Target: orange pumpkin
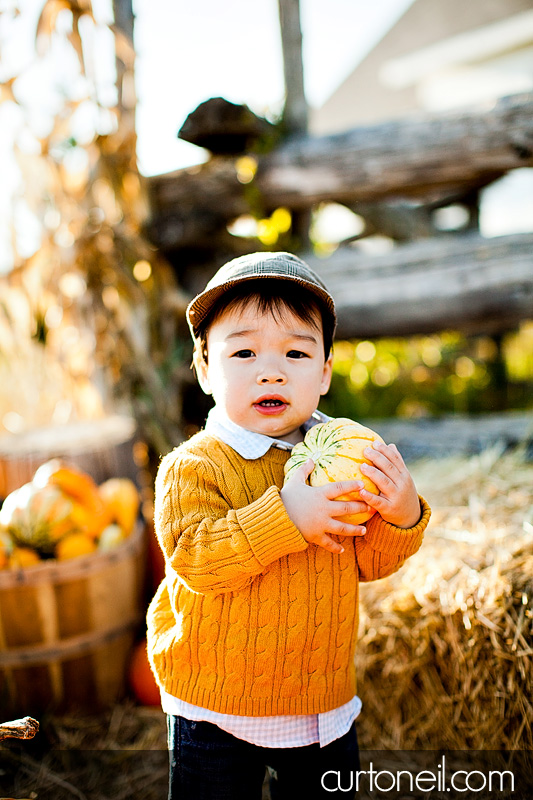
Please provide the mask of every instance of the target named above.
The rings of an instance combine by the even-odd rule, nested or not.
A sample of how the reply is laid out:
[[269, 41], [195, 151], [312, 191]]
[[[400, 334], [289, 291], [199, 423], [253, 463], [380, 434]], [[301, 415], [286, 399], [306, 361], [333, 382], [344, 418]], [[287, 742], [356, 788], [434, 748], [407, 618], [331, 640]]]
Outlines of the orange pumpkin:
[[147, 652], [147, 643], [145, 638], [135, 645], [130, 662], [129, 671], [129, 683], [135, 697], [140, 704], [150, 706], [160, 706], [161, 702], [160, 692], [150, 667]]
[[[375, 485], [360, 469], [362, 463], [371, 464], [363, 454], [364, 449], [375, 441], [384, 441], [377, 433], [358, 423], [346, 418], [338, 418], [316, 425], [309, 429], [303, 441], [295, 446], [290, 457], [285, 466], [285, 483], [298, 468], [310, 458], [314, 461], [315, 466], [308, 479], [311, 486], [320, 486], [332, 482], [347, 480], [359, 480], [363, 482], [366, 489], [375, 494], [380, 493]], [[349, 515], [339, 518], [352, 524], [361, 524], [370, 518], [375, 512], [372, 511]], [[355, 501], [360, 499], [358, 492], [340, 496], [335, 499]]]
[[100, 495], [98, 486], [90, 475], [75, 466], [67, 464], [59, 459], [52, 459], [39, 467], [35, 474], [32, 482], [38, 487], [55, 486], [71, 499], [72, 503], [71, 519], [74, 527], [92, 536], [98, 536], [110, 521], [105, 505]]
[[110, 478], [99, 486], [99, 494], [107, 510], [110, 522], [117, 523], [127, 536], [133, 531], [139, 510], [140, 500], [139, 493], [134, 483], [129, 478]]

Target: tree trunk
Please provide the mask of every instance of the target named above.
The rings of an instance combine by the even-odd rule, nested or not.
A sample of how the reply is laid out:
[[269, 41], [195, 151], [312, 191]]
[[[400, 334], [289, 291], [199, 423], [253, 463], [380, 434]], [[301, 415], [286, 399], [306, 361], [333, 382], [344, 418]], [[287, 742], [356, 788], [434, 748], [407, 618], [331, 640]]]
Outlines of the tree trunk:
[[[302, 46], [302, 38], [300, 18], [300, 0], [278, 0], [283, 56], [286, 95], [283, 116], [283, 127], [288, 135], [305, 135], [308, 131], [308, 106], [305, 94]], [[295, 250], [309, 248], [310, 244], [309, 232], [311, 221], [311, 213], [309, 208], [303, 208], [294, 213], [292, 217], [292, 237]]]
[[283, 117], [284, 126], [288, 134], [298, 133], [299, 134], [306, 133], [308, 128], [308, 107], [305, 95], [302, 50], [302, 37], [300, 19], [300, 0], [278, 0], [286, 95]]

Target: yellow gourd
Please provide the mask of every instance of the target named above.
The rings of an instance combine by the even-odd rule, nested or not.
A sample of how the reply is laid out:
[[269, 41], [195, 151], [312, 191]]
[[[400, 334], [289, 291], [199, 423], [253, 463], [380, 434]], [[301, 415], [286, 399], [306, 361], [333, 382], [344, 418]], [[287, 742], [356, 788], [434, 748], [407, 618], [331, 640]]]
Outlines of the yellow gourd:
[[112, 523], [103, 530], [98, 539], [98, 550], [103, 551], [107, 551], [116, 547], [124, 541], [127, 537], [125, 531], [118, 524]]
[[20, 546], [22, 547], [15, 547], [11, 553], [8, 562], [8, 566], [12, 569], [24, 569], [39, 564], [41, 561], [39, 554], [33, 548]]
[[13, 543], [11, 538], [6, 529], [0, 526], [0, 569], [3, 569], [7, 567], [9, 563], [9, 556], [13, 548]]
[[60, 561], [78, 557], [92, 553], [98, 548], [94, 538], [86, 533], [79, 532], [67, 535], [57, 543], [55, 550], [55, 557]]
[[[365, 426], [346, 418], [337, 418], [324, 423], [318, 424], [309, 429], [303, 441], [295, 446], [290, 457], [285, 466], [285, 483], [298, 468], [310, 458], [314, 461], [315, 466], [308, 479], [311, 486], [320, 486], [332, 482], [347, 480], [361, 480], [364, 484], [364, 488], [375, 494], [380, 493], [375, 485], [360, 469], [362, 463], [371, 463], [363, 454], [364, 449], [375, 441], [384, 441], [378, 434]], [[352, 524], [362, 524], [376, 512], [372, 511], [349, 515], [339, 518]], [[356, 501], [361, 499], [357, 492], [337, 497], [336, 500], [345, 500]]]

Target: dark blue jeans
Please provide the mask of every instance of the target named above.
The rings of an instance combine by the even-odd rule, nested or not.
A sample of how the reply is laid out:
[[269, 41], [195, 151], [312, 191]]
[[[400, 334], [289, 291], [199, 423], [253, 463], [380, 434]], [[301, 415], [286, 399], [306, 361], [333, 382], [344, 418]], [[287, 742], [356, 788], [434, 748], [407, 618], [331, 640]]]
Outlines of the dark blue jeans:
[[[208, 722], [194, 722], [179, 716], [167, 715], [170, 768], [169, 779], [169, 800], [261, 800], [266, 767], [271, 772], [270, 787], [272, 800], [294, 800], [299, 797], [308, 800], [321, 800], [325, 798], [343, 798], [350, 800], [355, 797], [355, 791], [349, 791], [351, 774], [359, 769], [359, 754], [355, 723], [347, 734], [322, 748], [317, 744], [293, 748], [263, 748], [237, 738]], [[335, 771], [324, 778], [325, 789], [322, 784], [323, 775], [329, 771]]]

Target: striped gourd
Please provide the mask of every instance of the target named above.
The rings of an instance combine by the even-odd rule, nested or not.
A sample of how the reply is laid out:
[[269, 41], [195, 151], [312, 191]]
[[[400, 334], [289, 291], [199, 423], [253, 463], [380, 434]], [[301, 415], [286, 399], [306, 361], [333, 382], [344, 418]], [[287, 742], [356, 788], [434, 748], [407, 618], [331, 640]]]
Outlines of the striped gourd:
[[[337, 418], [324, 423], [315, 425], [307, 432], [304, 441], [295, 446], [290, 457], [285, 466], [285, 483], [293, 475], [294, 471], [310, 458], [314, 461], [315, 466], [308, 479], [311, 486], [320, 486], [332, 482], [347, 480], [359, 480], [363, 482], [366, 489], [375, 494], [379, 493], [374, 483], [360, 471], [361, 463], [371, 463], [363, 456], [363, 450], [375, 440], [384, 441], [377, 433], [358, 423], [346, 418]], [[339, 519], [354, 524], [361, 524], [370, 518], [374, 512], [370, 512], [348, 515]], [[335, 498], [339, 500], [360, 500], [358, 493], [352, 493]]]

